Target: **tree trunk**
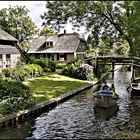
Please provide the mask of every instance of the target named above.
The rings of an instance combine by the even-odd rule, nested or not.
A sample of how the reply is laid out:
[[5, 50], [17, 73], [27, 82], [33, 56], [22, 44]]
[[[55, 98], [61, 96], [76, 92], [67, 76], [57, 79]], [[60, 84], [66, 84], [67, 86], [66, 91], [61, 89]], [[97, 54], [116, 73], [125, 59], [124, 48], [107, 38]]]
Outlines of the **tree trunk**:
[[135, 55], [133, 45], [132, 38], [131, 40], [128, 36], [126, 39], [128, 41], [130, 48], [129, 53], [130, 57], [133, 57]]

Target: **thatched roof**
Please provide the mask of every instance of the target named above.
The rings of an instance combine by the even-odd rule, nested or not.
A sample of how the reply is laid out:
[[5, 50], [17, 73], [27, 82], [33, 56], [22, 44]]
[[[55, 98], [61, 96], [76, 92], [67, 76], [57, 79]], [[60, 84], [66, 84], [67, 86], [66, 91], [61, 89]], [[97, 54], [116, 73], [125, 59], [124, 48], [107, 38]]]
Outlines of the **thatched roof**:
[[0, 54], [7, 54], [5, 53], [12, 54], [19, 54], [19, 50], [15, 47], [10, 45], [0, 45]]
[[11, 41], [18, 41], [18, 40], [6, 32], [4, 30], [0, 29], [0, 40]]
[[32, 44], [30, 49], [29, 49], [28, 53], [46, 53], [46, 50], [45, 43], [51, 41], [53, 42], [53, 47], [47, 49], [47, 53], [72, 53], [76, 51], [80, 42], [80, 39], [78, 34], [76, 33], [70, 33], [72, 34], [67, 34], [55, 35], [44, 37], [46, 36], [41, 36], [33, 41], [33, 44]]

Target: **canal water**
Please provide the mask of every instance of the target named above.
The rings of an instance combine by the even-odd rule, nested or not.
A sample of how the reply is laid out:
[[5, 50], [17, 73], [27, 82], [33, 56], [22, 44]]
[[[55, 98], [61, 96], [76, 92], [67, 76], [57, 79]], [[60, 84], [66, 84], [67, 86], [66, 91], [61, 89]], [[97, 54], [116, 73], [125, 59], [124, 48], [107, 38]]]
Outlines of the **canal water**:
[[131, 76], [131, 72], [127, 72], [123, 69], [116, 71], [114, 77], [114, 82], [116, 93], [120, 96], [117, 102], [118, 108], [113, 108], [112, 110], [98, 109], [94, 109], [93, 94], [93, 89], [92, 88], [81, 93], [61, 104], [60, 104], [53, 109], [42, 114], [36, 118], [28, 121], [24, 123], [12, 128], [8, 127], [0, 130], [0, 139], [118, 139], [122, 138], [129, 139], [140, 139], [140, 99], [134, 99], [136, 100], [130, 98], [130, 94], [127, 90]]

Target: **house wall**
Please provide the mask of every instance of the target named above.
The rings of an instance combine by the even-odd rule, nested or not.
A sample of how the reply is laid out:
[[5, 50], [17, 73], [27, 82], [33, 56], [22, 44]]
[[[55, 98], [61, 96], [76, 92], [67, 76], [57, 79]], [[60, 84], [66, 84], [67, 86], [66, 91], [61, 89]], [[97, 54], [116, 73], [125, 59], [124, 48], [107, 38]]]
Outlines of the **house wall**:
[[74, 54], [75, 59], [76, 58], [81, 57], [82, 58], [86, 57], [86, 43], [84, 42], [80, 42], [78, 47], [75, 53]]
[[15, 67], [17, 62], [20, 60], [20, 56], [22, 55], [19, 54], [11, 54], [11, 67], [14, 68]]
[[0, 71], [5, 68], [8, 67], [14, 68], [16, 65], [16, 64], [19, 60], [21, 55], [19, 54], [10, 54], [10, 59], [6, 59], [6, 54], [2, 54], [2, 59], [0, 59]]
[[[53, 54], [54, 56], [54, 60], [52, 60], [56, 63], [66, 63], [70, 61], [74, 58], [74, 53], [66, 53], [67, 57], [66, 61], [65, 58], [60, 60], [58, 56], [61, 54], [59, 53], [55, 53]], [[38, 59], [41, 58], [46, 58], [46, 54], [36, 54], [38, 53], [34, 54], [28, 54], [32, 57], [34, 57]], [[47, 54], [47, 58], [50, 58], [51, 59], [52, 52], [51, 54]], [[39, 56], [41, 55], [42, 57]]]
[[57, 54], [54, 54], [54, 62], [57, 63], [67, 63], [73, 59], [74, 57], [74, 53], [69, 53], [65, 54], [67, 55], [67, 60], [61, 61], [63, 60], [57, 60]]
[[86, 52], [86, 43], [84, 42], [80, 42], [78, 47], [76, 51], [77, 52]]

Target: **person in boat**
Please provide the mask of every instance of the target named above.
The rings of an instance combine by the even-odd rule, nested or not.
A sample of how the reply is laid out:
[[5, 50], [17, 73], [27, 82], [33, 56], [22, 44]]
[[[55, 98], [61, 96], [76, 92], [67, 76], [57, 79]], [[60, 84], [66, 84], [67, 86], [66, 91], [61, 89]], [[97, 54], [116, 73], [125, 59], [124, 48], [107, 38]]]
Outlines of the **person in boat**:
[[108, 87], [107, 82], [105, 82], [101, 89], [104, 90], [109, 90], [109, 85]]
[[114, 84], [112, 84], [111, 89], [113, 92], [113, 96], [117, 96], [118, 98], [118, 94], [115, 92], [115, 88]]

